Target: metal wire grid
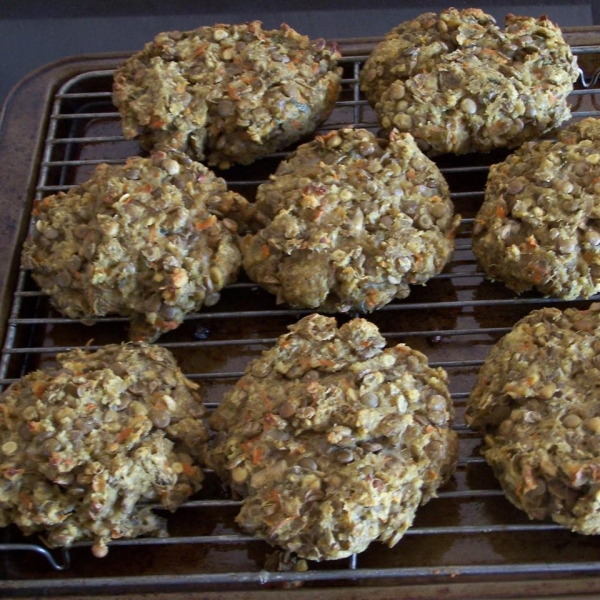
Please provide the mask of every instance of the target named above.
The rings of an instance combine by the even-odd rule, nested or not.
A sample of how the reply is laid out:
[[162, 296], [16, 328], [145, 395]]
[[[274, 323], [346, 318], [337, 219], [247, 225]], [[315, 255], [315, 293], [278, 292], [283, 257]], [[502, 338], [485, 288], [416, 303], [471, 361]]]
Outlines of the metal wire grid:
[[[102, 124], [118, 120], [118, 114], [111, 106], [109, 82], [112, 75], [111, 71], [96, 71], [81, 75], [65, 83], [54, 96], [35, 198], [73, 187], [73, 169], [86, 170], [101, 162], [121, 163], [127, 154], [112, 149], [128, 143], [119, 133], [89, 134], [81, 124]], [[301, 572], [276, 573], [264, 571], [202, 572], [185, 574], [135, 575], [118, 578], [124, 586], [199, 584], [262, 584], [270, 582], [307, 582], [377, 580], [453, 575], [518, 575], [589, 572], [599, 570], [600, 561], [564, 560], [547, 563], [534, 562], [478, 564], [399, 566], [361, 566], [361, 556], [354, 555], [342, 563], [336, 561], [334, 568], [322, 568]], [[28, 273], [20, 270], [0, 363], [0, 385], [5, 387], [46, 357], [75, 347], [50, 343], [35, 344], [34, 328], [70, 326], [74, 322], [48, 311], [44, 294], [31, 286]], [[377, 313], [393, 315], [420, 315], [428, 311], [457, 311], [459, 318], [452, 327], [415, 327], [408, 330], [382, 330], [383, 335], [390, 341], [412, 339], [436, 343], [442, 338], [453, 341], [481, 336], [488, 346], [510, 329], [509, 325], [485, 327], [463, 324], [462, 313], [480, 308], [502, 311], [516, 307], [526, 312], [542, 305], [575, 305], [560, 300], [535, 297], [516, 298], [508, 293], [478, 300], [472, 293], [466, 298], [393, 302]], [[72, 551], [89, 552], [90, 542], [77, 543], [69, 550], [50, 551], [36, 541], [12, 540], [6, 528], [0, 548], [14, 557], [23, 552], [41, 554], [53, 570], [65, 572], [67, 578], [45, 578], [43, 567], [38, 574], [37, 583], [17, 578], [11, 581], [12, 590], [27, 589], [38, 586], [47, 590], [98, 587], [114, 583], [114, 577], [68, 577]], [[564, 531], [560, 526], [548, 523], [533, 523], [517, 519], [513, 522], [473, 524], [414, 526], [406, 534], [407, 538], [423, 536], [522, 535]], [[344, 58], [343, 96], [336, 108], [345, 124], [376, 129], [375, 117], [358, 90], [358, 74], [365, 56]], [[464, 218], [453, 260], [448, 269], [434, 280], [473, 290], [483, 279], [471, 254], [469, 232], [473, 218]], [[113, 541], [110, 548], [122, 546], [139, 549], [158, 546], [199, 545], [221, 546], [262, 543], [250, 536], [235, 532], [222, 535], [193, 535]], [[274, 319], [279, 317], [295, 319], [310, 312], [275, 308], [243, 310], [217, 306], [215, 310], [189, 315], [186, 321], [207, 324], [228, 320]], [[468, 384], [483, 361], [481, 357], [453, 360], [452, 354], [442, 354], [430, 364], [444, 367], [450, 374], [452, 396], [460, 414], [468, 394], [468, 386], [461, 378], [466, 370]], [[159, 342], [169, 349], [205, 349], [254, 345], [260, 348], [273, 343], [277, 336], [261, 336], [252, 338], [207, 339]], [[594, 73], [588, 81], [582, 71], [580, 89], [573, 93], [574, 118], [598, 115], [595, 86], [600, 78], [600, 72]], [[433, 502], [456, 501], [502, 497], [500, 488], [466, 484], [460, 489], [444, 489]], [[459, 418], [456, 424], [461, 446], [459, 470], [484, 463], [473, 449], [479, 439]], [[448, 179], [485, 178], [489, 164], [459, 164], [440, 167]], [[224, 369], [206, 372], [186, 372], [187, 377], [208, 382], [232, 382], [243, 373], [239, 370]], [[190, 500], [182, 507], [196, 511], [236, 508], [240, 502], [219, 498]], [[481, 184], [478, 188], [452, 192], [452, 199], [458, 203], [478, 202], [484, 197]], [[241, 189], [261, 183], [264, 179], [227, 177], [230, 189]], [[243, 281], [228, 287], [236, 294], [249, 294], [256, 288], [252, 283]], [[82, 158], [81, 148], [111, 148], [106, 156]], [[120, 317], [108, 317], [97, 320], [104, 324], [118, 324], [128, 320]], [[341, 125], [335, 114], [323, 129], [335, 129]], [[598, 52], [600, 47], [574, 48], [579, 53]], [[81, 153], [72, 159], [69, 152], [76, 147]], [[452, 391], [454, 378], [462, 380]], [[273, 158], [280, 158], [287, 153], [277, 153]], [[100, 91], [85, 91], [97, 87]]]

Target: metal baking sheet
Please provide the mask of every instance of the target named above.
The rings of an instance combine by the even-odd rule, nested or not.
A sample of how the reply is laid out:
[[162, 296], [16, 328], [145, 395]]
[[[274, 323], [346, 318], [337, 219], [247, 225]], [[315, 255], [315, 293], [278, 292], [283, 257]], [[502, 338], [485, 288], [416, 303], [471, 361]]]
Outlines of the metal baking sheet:
[[[481, 202], [489, 165], [506, 157], [506, 151], [437, 160], [463, 219], [451, 264], [425, 287], [414, 287], [410, 296], [370, 315], [390, 344], [403, 342], [426, 353], [432, 365], [443, 366], [450, 374], [450, 388], [457, 411], [455, 427], [459, 435], [460, 458], [457, 473], [433, 501], [420, 509], [413, 527], [393, 550], [375, 542], [364, 552], [344, 560], [312, 564], [306, 573], [277, 573], [264, 570], [265, 558], [274, 549], [239, 530], [233, 522], [240, 503], [231, 499], [210, 471], [203, 490], [168, 518], [171, 537], [114, 541], [106, 559], [93, 559], [89, 543], [79, 543], [69, 550], [47, 550], [38, 536], [24, 537], [13, 527], [0, 529], [0, 590], [15, 596], [161, 592], [191, 596], [243, 598], [261, 594], [335, 598], [345, 589], [345, 598], [437, 598], [443, 591], [449, 597], [539, 597], [600, 592], [600, 539], [574, 534], [550, 522], [533, 522], [506, 501], [488, 466], [479, 455], [480, 437], [466, 428], [463, 417], [465, 403], [478, 369], [492, 346], [521, 317], [542, 305], [586, 307], [592, 300], [567, 302], [529, 294], [517, 297], [501, 284], [487, 281], [477, 267], [471, 249], [470, 232], [474, 215]], [[0, 124], [0, 159], [6, 168], [0, 196], [5, 218], [0, 227], [0, 243], [5, 259], [0, 267], [0, 332], [4, 338], [0, 358], [0, 384], [4, 387], [37, 367], [52, 365], [57, 352], [86, 345], [91, 347], [126, 340], [126, 318], [103, 318], [90, 328], [59, 315], [19, 264], [21, 244], [29, 226], [32, 201], [84, 181], [99, 162], [118, 163], [139, 151], [138, 143], [124, 139], [110, 95], [112, 72], [125, 56], [78, 57], [46, 67], [23, 81], [6, 103]], [[243, 277], [224, 290], [220, 304], [189, 316], [180, 328], [161, 337], [159, 343], [173, 351], [186, 374], [202, 385], [204, 400], [212, 410], [249, 361], [271, 345], [287, 326], [309, 312], [278, 306], [274, 298]], [[344, 76], [342, 96], [322, 131], [350, 125], [377, 130], [375, 115], [360, 93], [356, 76], [374, 40], [342, 40]], [[582, 78], [570, 100], [576, 118], [600, 115], [596, 67], [600, 66], [600, 30], [583, 29], [566, 32], [582, 66]], [[258, 184], [266, 179], [286, 153], [278, 153], [247, 167], [239, 167], [220, 173], [234, 190], [252, 199]], [[354, 315], [337, 315], [340, 323]]]

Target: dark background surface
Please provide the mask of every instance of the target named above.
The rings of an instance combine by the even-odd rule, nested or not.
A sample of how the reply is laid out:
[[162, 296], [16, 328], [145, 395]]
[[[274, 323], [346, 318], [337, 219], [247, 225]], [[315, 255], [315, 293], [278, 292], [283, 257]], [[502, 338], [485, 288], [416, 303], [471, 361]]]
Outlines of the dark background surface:
[[330, 39], [381, 36], [400, 22], [427, 11], [438, 11], [452, 5], [461, 8], [476, 5], [492, 14], [500, 23], [507, 12], [536, 16], [546, 14], [560, 26], [585, 26], [600, 22], [600, 0], [564, 2], [558, 1], [525, 3], [512, 0], [501, 4], [482, 0], [477, 4], [461, 1], [431, 2], [380, 0], [327, 0], [320, 2], [312, 0], [204, 1], [170, 0], [0, 0], [0, 44], [2, 55], [0, 62], [0, 103], [4, 100], [11, 87], [33, 69], [63, 57], [90, 53], [138, 50], [158, 32], [176, 29], [185, 30], [218, 22], [236, 23], [259, 18], [269, 29], [286, 22], [299, 31], [312, 37], [325, 37]]

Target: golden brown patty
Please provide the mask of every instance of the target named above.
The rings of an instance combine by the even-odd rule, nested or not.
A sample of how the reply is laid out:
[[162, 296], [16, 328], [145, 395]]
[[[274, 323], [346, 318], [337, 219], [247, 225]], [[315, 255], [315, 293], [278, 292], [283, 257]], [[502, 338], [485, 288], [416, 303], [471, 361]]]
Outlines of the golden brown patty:
[[371, 311], [410, 293], [409, 284], [422, 284], [442, 270], [454, 249], [454, 236], [461, 218], [454, 215], [447, 184], [435, 164], [423, 155], [409, 134], [392, 133], [389, 141], [380, 140], [364, 129], [344, 129], [330, 133], [300, 147], [281, 163], [269, 182], [258, 188], [255, 217], [263, 223], [263, 228], [242, 240], [243, 265], [249, 277], [292, 306], [331, 311]]
[[31, 373], [12, 385], [1, 395], [0, 432], [0, 527], [14, 523], [27, 534], [42, 532], [49, 546], [67, 546], [78, 540], [94, 540], [93, 553], [104, 557], [109, 540], [143, 535], [166, 536], [164, 519], [154, 515], [148, 505], [151, 501], [173, 511], [188, 497], [199, 489], [204, 475], [196, 462], [203, 456], [207, 435], [201, 419], [204, 409], [196, 392], [198, 386], [185, 378], [168, 351], [156, 346], [109, 345], [93, 353], [77, 350], [58, 355], [56, 368]]
[[536, 18], [507, 15], [505, 31], [500, 31], [492, 17], [477, 9], [448, 9], [439, 14], [427, 13], [394, 28], [376, 48], [366, 62], [360, 76], [361, 88], [377, 111], [382, 126], [412, 133], [422, 149], [431, 154], [489, 151], [497, 147], [514, 147], [555, 127], [571, 116], [566, 100], [578, 75], [576, 62], [558, 27], [544, 17]]
[[322, 39], [311, 40], [284, 24], [279, 30], [263, 30], [259, 21], [238, 25], [218, 25], [182, 32], [161, 33], [141, 51], [132, 56], [115, 74], [113, 98], [122, 115], [124, 132], [128, 139], [142, 133], [142, 144], [148, 148], [158, 145], [185, 151], [195, 158], [226, 169], [233, 163], [249, 164], [260, 157], [283, 148], [313, 132], [332, 110], [340, 90], [341, 70], [336, 67], [340, 55], [335, 44], [327, 44]]
[[245, 373], [209, 420], [218, 433], [209, 461], [234, 491], [245, 497], [237, 522], [246, 530], [304, 558], [318, 560], [342, 558], [365, 549], [372, 540], [396, 544], [413, 521], [418, 505], [427, 502], [455, 469], [457, 440], [451, 425], [453, 410], [443, 369], [428, 367], [426, 356], [402, 344], [384, 350], [385, 341], [374, 324], [357, 318], [338, 328], [334, 319], [314, 314], [289, 327], [291, 333], [281, 336], [274, 347], [249, 364]]
[[69, 190], [46, 198], [34, 208], [35, 226], [23, 249], [23, 265], [33, 270], [33, 277], [60, 312], [69, 317], [91, 322], [97, 317], [115, 313], [132, 317], [130, 336], [132, 340], [154, 341], [160, 334], [178, 327], [187, 313], [216, 303], [219, 299], [219, 290], [237, 277], [241, 258], [234, 232], [236, 228], [232, 221], [218, 219], [219, 206], [247, 204], [243, 198], [227, 190], [225, 182], [202, 165], [181, 154], [168, 154], [158, 151], [149, 158], [133, 157], [121, 166], [99, 165], [88, 181]]
[[533, 312], [518, 323], [515, 328], [495, 345], [482, 368], [467, 405], [466, 419], [470, 426], [486, 433], [483, 454], [492, 467], [510, 501], [534, 519], [551, 518], [575, 531], [586, 534], [600, 534], [600, 304], [594, 304], [586, 311], [546, 308]]
[[518, 293], [535, 288], [545, 295], [570, 299], [581, 296], [588, 297], [600, 291], [600, 120], [589, 118], [571, 125], [559, 133], [557, 141], [528, 142], [502, 163], [492, 166], [487, 182], [484, 202], [475, 219], [473, 238], [473, 250], [478, 261], [490, 278], [499, 280]]

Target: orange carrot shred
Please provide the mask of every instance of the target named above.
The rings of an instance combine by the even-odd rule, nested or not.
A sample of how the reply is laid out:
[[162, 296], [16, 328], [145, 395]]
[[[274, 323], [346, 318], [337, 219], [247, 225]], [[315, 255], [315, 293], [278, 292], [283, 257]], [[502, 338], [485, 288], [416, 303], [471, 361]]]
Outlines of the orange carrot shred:
[[252, 462], [255, 466], [259, 464], [263, 457], [264, 452], [262, 448], [258, 447], [253, 450], [252, 457]]
[[46, 387], [43, 383], [39, 382], [35, 382], [32, 386], [32, 390], [34, 394], [38, 399], [42, 397]]
[[203, 230], [207, 229], [213, 225], [217, 220], [216, 216], [212, 215], [210, 217], [203, 221], [197, 222], [194, 226], [196, 230]]
[[126, 440], [128, 436], [132, 433], [132, 429], [131, 427], [127, 427], [118, 433], [117, 438], [118, 442], [122, 442]]
[[190, 476], [194, 476], [197, 472], [198, 468], [194, 466], [187, 463], [181, 463], [182, 465], [183, 471], [186, 475]]

